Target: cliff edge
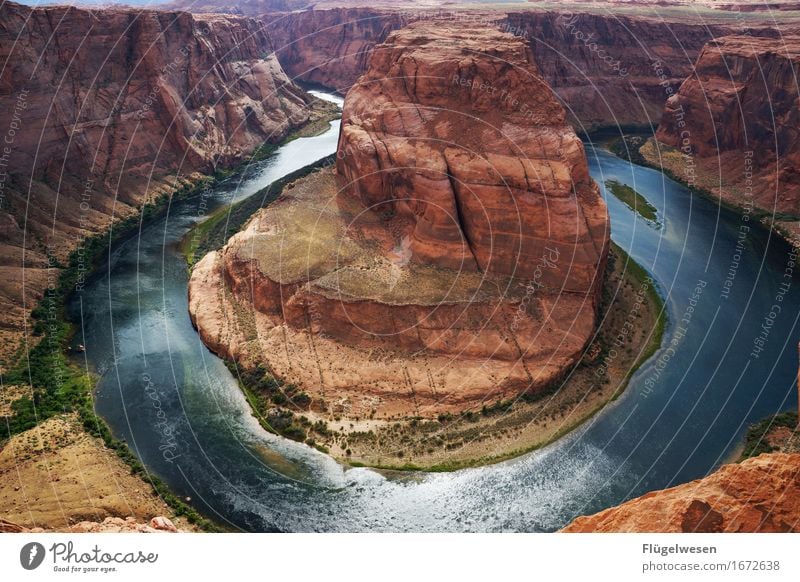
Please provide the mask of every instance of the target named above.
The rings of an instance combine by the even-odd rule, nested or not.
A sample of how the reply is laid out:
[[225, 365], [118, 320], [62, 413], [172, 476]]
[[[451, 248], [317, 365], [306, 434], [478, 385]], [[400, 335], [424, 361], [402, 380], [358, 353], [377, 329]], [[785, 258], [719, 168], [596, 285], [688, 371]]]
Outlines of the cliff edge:
[[545, 389], [579, 359], [595, 328], [609, 244], [608, 212], [596, 186], [589, 176], [582, 144], [567, 122], [565, 112], [539, 74], [526, 43], [508, 33], [449, 23], [417, 23], [394, 33], [371, 56], [369, 69], [345, 99], [336, 170], [325, 169], [290, 185], [277, 202], [259, 212], [221, 251], [209, 254], [195, 266], [190, 283], [190, 313], [204, 340], [212, 349], [251, 368], [260, 365], [287, 384], [302, 390], [312, 412], [351, 419], [435, 418]]

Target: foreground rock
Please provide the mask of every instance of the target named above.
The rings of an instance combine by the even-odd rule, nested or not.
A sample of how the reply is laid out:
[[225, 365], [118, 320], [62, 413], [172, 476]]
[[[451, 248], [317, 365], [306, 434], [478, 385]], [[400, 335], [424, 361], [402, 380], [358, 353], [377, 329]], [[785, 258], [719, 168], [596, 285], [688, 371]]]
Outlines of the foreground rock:
[[345, 100], [337, 170], [324, 170], [293, 184], [279, 201], [259, 213], [219, 252], [206, 256], [194, 269], [190, 284], [190, 312], [204, 340], [213, 349], [250, 367], [261, 364], [285, 382], [306, 392], [313, 411], [337, 417], [385, 419], [458, 412], [544, 389], [579, 359], [594, 330], [609, 242], [607, 209], [588, 173], [582, 144], [566, 121], [565, 113], [537, 72], [525, 43], [509, 34], [473, 27], [418, 23], [393, 34], [372, 55], [370, 69]]
[[[172, 511], [161, 499], [153, 494], [149, 483], [131, 473], [130, 468], [99, 439], [87, 435], [75, 415], [65, 415], [51, 418], [36, 427], [14, 436], [0, 447], [0, 530], [14, 531], [14, 527], [32, 530], [39, 528], [49, 531], [108, 531], [111, 527], [123, 531], [138, 531], [133, 526], [170, 531]], [[192, 528], [181, 519], [180, 528]]]
[[743, 461], [739, 464], [725, 465], [705, 478], [672, 488], [653, 492], [591, 516], [578, 518], [562, 531], [569, 532], [800, 532], [800, 454], [771, 453]]
[[132, 517], [123, 518], [115, 517], [108, 517], [100, 521], [81, 521], [70, 526], [48, 528], [38, 527], [28, 528], [0, 519], [0, 533], [34, 533], [51, 532], [74, 533], [174, 533], [185, 530], [178, 530], [171, 520], [162, 516], [158, 516], [145, 523], [140, 522]]
[[799, 97], [796, 74], [800, 61], [800, 36], [777, 35], [771, 36], [734, 35], [716, 39], [707, 44], [698, 58], [694, 73], [683, 82], [678, 93], [667, 102], [656, 137], [658, 143], [651, 141], [641, 151], [651, 163], [662, 165], [691, 185], [711, 191], [727, 202], [743, 208], [749, 213], [763, 213], [778, 220], [796, 221], [800, 216], [800, 112], [797, 106]]
[[48, 284], [56, 285], [57, 268], [86, 236], [104, 231], [115, 218], [129, 216], [142, 204], [195, 181], [216, 169], [242, 160], [265, 141], [276, 142], [308, 120], [310, 97], [288, 80], [275, 57], [266, 55], [267, 39], [255, 20], [226, 16], [193, 16], [188, 13], [114, 9], [96, 11], [65, 7], [31, 8], [5, 1], [0, 8], [0, 58], [7, 64], [0, 73], [0, 126], [6, 150], [0, 151], [0, 312], [0, 360], [18, 349], [26, 312], [22, 305], [34, 306]]

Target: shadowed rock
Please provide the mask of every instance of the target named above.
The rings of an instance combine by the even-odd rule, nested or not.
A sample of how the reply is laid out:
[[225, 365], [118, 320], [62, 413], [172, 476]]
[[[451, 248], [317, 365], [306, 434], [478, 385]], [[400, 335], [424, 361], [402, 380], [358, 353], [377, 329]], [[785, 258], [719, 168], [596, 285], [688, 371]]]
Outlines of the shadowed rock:
[[566, 121], [564, 111], [540, 76], [524, 41], [499, 31], [445, 23], [417, 23], [393, 34], [372, 53], [369, 70], [346, 96], [336, 170], [323, 170], [288, 187], [279, 201], [259, 213], [220, 252], [207, 255], [194, 269], [190, 286], [190, 311], [205, 341], [215, 350], [250, 365], [263, 364], [273, 373], [309, 392], [316, 407], [349, 416], [434, 415], [545, 388], [575, 363], [593, 332], [608, 248], [608, 218], [605, 205], [589, 175], [582, 144]]

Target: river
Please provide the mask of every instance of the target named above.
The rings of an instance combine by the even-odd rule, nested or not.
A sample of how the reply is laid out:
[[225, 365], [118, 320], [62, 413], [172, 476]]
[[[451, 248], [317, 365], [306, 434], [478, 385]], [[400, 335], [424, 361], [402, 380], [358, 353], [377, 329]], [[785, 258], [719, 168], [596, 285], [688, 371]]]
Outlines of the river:
[[[612, 224], [612, 238], [650, 272], [665, 296], [670, 319], [662, 349], [635, 373], [625, 394], [577, 430], [545, 448], [507, 462], [449, 473], [385, 475], [369, 469], [345, 467], [310, 447], [268, 434], [259, 426], [229, 370], [200, 341], [187, 312], [187, 267], [178, 245], [189, 229], [216, 207], [251, 195], [272, 181], [335, 151], [339, 121], [326, 134], [291, 141], [270, 157], [216, 188], [205, 212], [198, 212], [198, 198], [175, 203], [164, 216], [144, 225], [138, 233], [114, 245], [107, 258], [69, 305], [70, 316], [79, 324], [90, 365], [97, 373], [96, 410], [149, 468], [206, 516], [241, 531], [554, 531], [580, 515], [592, 513], [641, 494], [701, 477], [722, 463], [740, 441], [748, 423], [795, 405], [796, 342], [800, 312], [797, 277], [786, 294], [779, 293], [790, 247], [762, 229], [745, 233], [737, 268], [729, 275], [743, 223], [740, 216], [694, 195], [656, 170], [635, 166], [587, 143], [591, 174], [601, 184], [611, 178], [633, 186], [658, 209], [662, 228], [654, 228], [609, 194], [607, 198]], [[769, 330], [758, 358], [751, 351], [763, 325]], [[773, 305], [780, 305], [781, 313], [772, 318]]]

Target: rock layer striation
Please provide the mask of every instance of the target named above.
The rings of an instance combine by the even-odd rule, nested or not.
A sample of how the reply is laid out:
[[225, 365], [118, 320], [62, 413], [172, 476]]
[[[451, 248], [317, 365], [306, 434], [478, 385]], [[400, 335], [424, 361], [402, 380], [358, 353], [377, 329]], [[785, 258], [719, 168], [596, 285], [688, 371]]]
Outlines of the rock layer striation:
[[318, 407], [351, 416], [435, 415], [443, 411], [460, 410], [546, 388], [579, 358], [594, 330], [609, 241], [607, 209], [588, 171], [582, 144], [568, 124], [565, 113], [540, 75], [524, 42], [508, 33], [449, 23], [416, 23], [393, 34], [372, 53], [369, 69], [345, 100], [336, 171], [325, 170], [294, 184], [277, 203], [261, 211], [219, 252], [208, 255], [195, 267], [190, 284], [190, 311], [205, 341], [215, 350], [254, 366], [262, 362], [274, 374], [307, 390]]
[[0, 59], [5, 64], [0, 75], [0, 121], [3, 143], [0, 189], [0, 307], [5, 315], [0, 321], [9, 351], [17, 348], [25, 313], [58, 276], [56, 267], [88, 236], [105, 230], [114, 218], [131, 214], [141, 204], [243, 158], [266, 141], [275, 142], [308, 119], [310, 97], [288, 80], [276, 58], [267, 54], [267, 39], [255, 20], [220, 15], [194, 16], [188, 13], [114, 9], [96, 11], [65, 7], [30, 8], [6, 1], [0, 8]]
[[562, 531], [568, 532], [694, 532], [701, 533], [724, 532], [800, 532], [800, 454], [770, 453], [735, 464], [725, 465], [705, 478], [668, 489], [653, 492], [590, 516], [579, 517]]
[[634, 125], [657, 125], [668, 95], [691, 73], [693, 63], [708, 40], [731, 32], [731, 28], [718, 24], [692, 23], [682, 19], [674, 21], [637, 16], [562, 12], [518, 11], [505, 14], [498, 11], [399, 11], [371, 8], [339, 8], [278, 14], [272, 13], [261, 15], [276, 55], [288, 74], [294, 78], [317, 83], [346, 92], [366, 70], [369, 55], [375, 46], [383, 42], [390, 32], [417, 20], [439, 19], [488, 29], [499, 28], [524, 40], [532, 50], [541, 75], [557, 94], [567, 109], [571, 121], [577, 128], [587, 131], [601, 126]]
[[691, 184], [714, 192], [733, 204], [765, 211], [770, 215], [791, 215], [796, 221], [800, 212], [800, 89], [796, 78], [800, 61], [800, 36], [786, 35], [734, 35], [716, 39], [707, 43], [697, 60], [693, 74], [683, 82], [678, 92], [667, 101], [656, 136], [657, 141], [677, 151], [660, 153], [651, 142], [648, 157], [654, 163], [663, 163], [678, 176]]

